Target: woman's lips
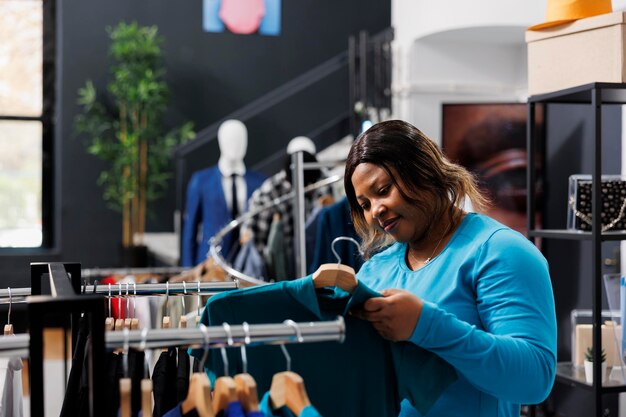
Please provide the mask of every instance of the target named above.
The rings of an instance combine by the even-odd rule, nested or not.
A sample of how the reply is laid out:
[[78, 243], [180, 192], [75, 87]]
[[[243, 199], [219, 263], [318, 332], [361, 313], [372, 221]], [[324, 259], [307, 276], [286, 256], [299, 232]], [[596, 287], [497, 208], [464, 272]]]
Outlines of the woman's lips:
[[383, 222], [382, 226], [384, 231], [388, 233], [397, 225], [399, 218], [400, 217], [394, 217], [396, 218], [389, 219], [384, 222]]

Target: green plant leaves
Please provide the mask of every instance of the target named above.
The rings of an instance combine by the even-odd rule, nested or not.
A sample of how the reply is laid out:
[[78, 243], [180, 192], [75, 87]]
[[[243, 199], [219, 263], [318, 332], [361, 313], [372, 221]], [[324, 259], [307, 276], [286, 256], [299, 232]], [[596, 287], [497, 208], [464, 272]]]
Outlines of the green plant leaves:
[[165, 70], [162, 60], [162, 40], [156, 26], [140, 26], [135, 22], [129, 23], [121, 22], [114, 27], [108, 27], [107, 31], [111, 40], [110, 55], [113, 61], [110, 68], [111, 77], [106, 87], [107, 95], [99, 95], [93, 82], [89, 80], [78, 91], [77, 102], [81, 109], [74, 122], [75, 130], [85, 138], [87, 152], [109, 163], [109, 167], [100, 173], [98, 182], [103, 188], [103, 197], [112, 207], [122, 211], [124, 223], [124, 245], [131, 246], [133, 233], [143, 233], [146, 213], [146, 203], [159, 197], [165, 189], [171, 176], [169, 170], [173, 147], [195, 138], [192, 123], [186, 123], [167, 132], [162, 124], [168, 103], [169, 90], [164, 78]]

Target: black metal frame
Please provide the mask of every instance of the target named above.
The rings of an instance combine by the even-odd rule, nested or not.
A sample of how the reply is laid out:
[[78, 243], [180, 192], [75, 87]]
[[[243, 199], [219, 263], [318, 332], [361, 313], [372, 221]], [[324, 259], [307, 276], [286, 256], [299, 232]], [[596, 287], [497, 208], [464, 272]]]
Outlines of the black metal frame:
[[[589, 386], [566, 375], [557, 375], [557, 381], [593, 389], [594, 395], [594, 407], [596, 417], [603, 417], [603, 393], [626, 392], [626, 385], [605, 387], [600, 383], [601, 377], [601, 361], [602, 343], [601, 338], [602, 278], [602, 267], [601, 250], [603, 241], [626, 240], [626, 232], [601, 232], [601, 216], [592, 216], [592, 232], [584, 232], [564, 230], [537, 230], [535, 222], [535, 197], [532, 191], [536, 182], [535, 165], [535, 150], [537, 145], [535, 141], [535, 107], [537, 103], [589, 104], [593, 113], [593, 125], [594, 155], [592, 173], [592, 213], [600, 213], [602, 196], [600, 191], [602, 167], [601, 151], [602, 147], [602, 104], [626, 104], [626, 84], [614, 83], [592, 83], [547, 94], [532, 96], [528, 99], [528, 120], [527, 133], [528, 161], [527, 186], [529, 190], [527, 199], [528, 229], [531, 240], [538, 238], [549, 238], [579, 240], [590, 240], [592, 244], [592, 254], [591, 258], [593, 275], [592, 286], [593, 342], [594, 352], [593, 386]], [[544, 173], [547, 171], [544, 164]]]
[[[105, 353], [104, 320], [104, 296], [81, 294], [81, 271], [79, 263], [31, 263], [31, 293], [34, 295], [28, 298], [28, 304], [30, 343], [30, 377], [31, 417], [43, 417], [45, 409], [43, 359], [44, 361], [44, 330], [49, 324], [51, 318], [58, 315], [69, 316], [72, 333], [72, 346], [75, 345], [79, 319], [82, 312], [88, 317], [92, 344], [88, 357], [88, 377], [90, 389], [89, 400], [89, 408], [90, 416], [97, 417], [102, 415], [105, 398], [100, 395], [93, 395], [104, 391]], [[42, 281], [46, 277], [50, 281], [50, 295], [42, 295]]]

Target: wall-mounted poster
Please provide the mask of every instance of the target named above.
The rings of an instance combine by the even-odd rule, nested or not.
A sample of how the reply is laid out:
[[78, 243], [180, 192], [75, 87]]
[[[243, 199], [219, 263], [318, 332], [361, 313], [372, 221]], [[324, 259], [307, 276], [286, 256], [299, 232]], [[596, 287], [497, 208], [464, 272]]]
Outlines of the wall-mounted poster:
[[207, 32], [228, 32], [238, 34], [256, 34], [274, 36], [279, 36], [281, 28], [281, 0], [203, 0], [203, 29]]
[[[526, 184], [527, 166], [526, 124], [527, 116], [527, 105], [522, 103], [473, 104], [444, 104], [442, 110], [442, 148], [449, 159], [467, 168], [476, 175], [482, 189], [491, 201], [491, 206], [483, 213], [526, 235], [527, 229], [527, 189]], [[543, 114], [538, 105], [536, 119], [538, 132], [542, 132]], [[539, 212], [541, 193], [541, 187], [539, 182], [536, 188], [536, 212]], [[538, 154], [536, 159], [538, 168], [542, 159]], [[537, 213], [536, 224], [540, 226], [541, 218]]]

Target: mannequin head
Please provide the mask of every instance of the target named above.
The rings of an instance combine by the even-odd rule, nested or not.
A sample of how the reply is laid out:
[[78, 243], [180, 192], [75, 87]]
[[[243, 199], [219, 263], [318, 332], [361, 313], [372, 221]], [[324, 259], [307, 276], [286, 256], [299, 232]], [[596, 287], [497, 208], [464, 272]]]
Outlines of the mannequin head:
[[[303, 152], [303, 162], [307, 163], [318, 162], [315, 156], [316, 151], [316, 147], [314, 143], [310, 138], [303, 136], [299, 136], [292, 139], [288, 144], [287, 149], [287, 153], [284, 164], [284, 169], [287, 174], [287, 179], [290, 183], [292, 181], [291, 160], [291, 154], [301, 151]], [[322, 172], [317, 169], [312, 170], [304, 170], [304, 185], [308, 185], [317, 181], [322, 178]]]
[[287, 147], [287, 154], [290, 155], [296, 152], [300, 151], [304, 151], [315, 156], [316, 152], [316, 147], [314, 143], [310, 138], [303, 136], [297, 136], [290, 140]]
[[223, 122], [218, 129], [218, 141], [220, 152], [220, 159], [230, 162], [234, 162], [243, 161], [247, 150], [248, 138], [247, 130], [245, 126], [241, 121], [231, 119]]

